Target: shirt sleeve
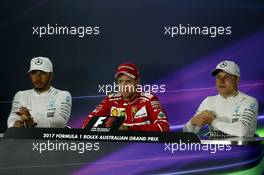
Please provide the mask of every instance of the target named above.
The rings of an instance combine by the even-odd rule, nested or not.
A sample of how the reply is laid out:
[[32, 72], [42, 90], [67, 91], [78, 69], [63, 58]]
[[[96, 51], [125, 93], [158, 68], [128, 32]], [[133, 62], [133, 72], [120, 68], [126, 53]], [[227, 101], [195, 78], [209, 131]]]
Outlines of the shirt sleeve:
[[111, 109], [109, 101], [108, 96], [92, 111], [88, 116], [87, 116], [83, 123], [82, 128], [85, 128], [89, 122], [92, 117], [95, 116], [110, 116], [110, 107]]
[[233, 136], [244, 137], [253, 137], [255, 133], [256, 129], [256, 122], [258, 114], [258, 104], [257, 100], [254, 99], [247, 102], [246, 103], [243, 112], [241, 113], [237, 122], [232, 123], [228, 123], [218, 120], [220, 119], [215, 119], [211, 124], [211, 126], [225, 133]]
[[17, 92], [14, 97], [12, 102], [12, 106], [10, 114], [8, 118], [7, 123], [8, 128], [13, 127], [15, 122], [18, 120], [21, 120], [20, 116], [15, 113], [18, 112], [20, 107], [22, 106], [21, 103], [21, 96], [20, 92]]
[[70, 117], [72, 102], [71, 94], [69, 92], [65, 91], [63, 93], [62, 91], [57, 102], [56, 111], [55, 109], [54, 117], [49, 118], [41, 117], [37, 118], [37, 125], [38, 127], [42, 127], [59, 128], [64, 128], [68, 121]]
[[155, 96], [153, 96], [146, 105], [146, 107], [149, 119], [150, 119], [150, 124], [142, 125], [135, 125], [131, 127], [129, 127], [129, 130], [140, 131], [161, 131], [163, 132], [168, 131], [170, 130], [169, 125], [166, 114], [159, 101], [157, 97]]
[[200, 126], [196, 126], [191, 124], [191, 120], [190, 120], [184, 125], [183, 130], [183, 132], [192, 132], [196, 134], [198, 134], [201, 128]]
[[[201, 128], [202, 127], [193, 125], [192, 126], [191, 119], [184, 125], [183, 130], [183, 132], [192, 132], [196, 134], [198, 134]], [[195, 114], [194, 117], [200, 113], [205, 110], [207, 110], [206, 108], [206, 104], [208, 100], [208, 98], [205, 98], [200, 105]]]

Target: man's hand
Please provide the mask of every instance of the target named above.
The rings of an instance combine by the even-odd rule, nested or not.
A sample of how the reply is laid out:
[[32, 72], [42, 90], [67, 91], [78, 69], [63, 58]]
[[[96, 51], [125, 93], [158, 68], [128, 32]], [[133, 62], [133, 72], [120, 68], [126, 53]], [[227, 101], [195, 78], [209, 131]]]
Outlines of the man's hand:
[[28, 109], [25, 107], [20, 107], [19, 111], [17, 113], [20, 117], [22, 121], [26, 121], [30, 120], [31, 116]]
[[205, 118], [201, 115], [200, 114], [195, 116], [191, 119], [191, 124], [194, 125], [202, 127], [207, 124], [205, 123], [207, 122], [206, 119], [207, 118]]
[[192, 125], [194, 125], [202, 127], [206, 125], [207, 124], [211, 124], [211, 123], [215, 118], [215, 116], [213, 112], [207, 110], [205, 111], [204, 111], [197, 115], [192, 118], [191, 121]]
[[206, 118], [206, 122], [207, 124], [211, 124], [214, 119], [215, 119], [215, 114], [211, 111], [206, 111], [208, 110], [204, 111], [203, 115], [204, 113], [204, 118]]
[[19, 128], [25, 127], [24, 126], [24, 122], [23, 122], [19, 120], [17, 120], [16, 122], [15, 120], [14, 127]]
[[122, 130], [125, 131], [123, 130], [127, 131], [129, 127], [124, 125], [121, 125], [119, 128], [119, 130]]
[[[30, 112], [29, 114], [29, 110], [25, 107], [20, 107], [19, 112], [18, 110], [17, 115], [19, 115], [22, 121], [19, 121], [23, 123], [23, 126], [27, 125], [25, 126], [27, 127], [34, 127], [35, 124], [33, 118], [32, 119]], [[20, 124], [17, 125], [20, 126]]]

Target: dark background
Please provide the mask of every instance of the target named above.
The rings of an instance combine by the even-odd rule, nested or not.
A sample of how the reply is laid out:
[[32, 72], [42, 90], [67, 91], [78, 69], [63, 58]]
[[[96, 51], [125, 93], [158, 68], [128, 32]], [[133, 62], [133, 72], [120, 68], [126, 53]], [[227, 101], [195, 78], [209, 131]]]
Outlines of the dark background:
[[[190, 89], [214, 87], [214, 80], [209, 73], [219, 62], [226, 58], [236, 61], [240, 66], [242, 74], [241, 84], [245, 85], [241, 90], [257, 98], [260, 104], [259, 114], [263, 115], [263, 105], [264, 101], [263, 88], [263, 62], [264, 3], [260, 1], [216, 1], [212, 2], [208, 0], [201, 2], [188, 0], [183, 2], [166, 0], [138, 0], [128, 1], [116, 0], [112, 1], [80, 0], [76, 1], [68, 0], [28, 0], [26, 1], [1, 1], [0, 12], [0, 56], [1, 60], [0, 79], [1, 84], [0, 103], [0, 127], [3, 131], [6, 127], [6, 121], [10, 111], [12, 98], [17, 91], [32, 88], [27, 73], [31, 58], [37, 56], [46, 56], [52, 60], [55, 74], [53, 86], [60, 89], [69, 91], [73, 97], [72, 115], [69, 124], [74, 127], [80, 127], [83, 120], [90, 111], [102, 100], [102, 96], [94, 97], [98, 95], [98, 84], [112, 84], [114, 80], [114, 75], [117, 65], [123, 62], [133, 62], [139, 66], [143, 84], [159, 82], [166, 84], [167, 89], [176, 92], [158, 95], [168, 113], [171, 125], [182, 125], [190, 118], [204, 97], [217, 93], [212, 89], [201, 91], [191, 91]], [[164, 26], [177, 26], [180, 24], [194, 26], [231, 26], [232, 34], [219, 36], [214, 38], [204, 35], [196, 35], [178, 36], [170, 38], [164, 34]], [[62, 26], [100, 26], [100, 35], [88, 35], [83, 38], [72, 35], [59, 35], [38, 37], [32, 34], [34, 26], [47, 26], [47, 24]]]

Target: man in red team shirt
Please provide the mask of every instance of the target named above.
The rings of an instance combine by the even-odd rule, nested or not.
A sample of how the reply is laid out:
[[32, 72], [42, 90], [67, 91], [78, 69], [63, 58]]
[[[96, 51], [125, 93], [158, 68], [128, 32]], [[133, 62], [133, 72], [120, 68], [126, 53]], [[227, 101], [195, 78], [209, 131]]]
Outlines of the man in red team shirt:
[[115, 78], [119, 87], [119, 93], [109, 95], [97, 106], [95, 110], [91, 112], [85, 120], [82, 128], [85, 128], [88, 123], [93, 116], [108, 116], [125, 117], [123, 125], [119, 128], [120, 130], [149, 131], [169, 131], [169, 124], [165, 113], [159, 102], [158, 98], [154, 95], [149, 93], [143, 92], [138, 92], [137, 88], [140, 83], [139, 74], [138, 70], [135, 64], [129, 63], [123, 63], [125, 64], [120, 64], [115, 75]]

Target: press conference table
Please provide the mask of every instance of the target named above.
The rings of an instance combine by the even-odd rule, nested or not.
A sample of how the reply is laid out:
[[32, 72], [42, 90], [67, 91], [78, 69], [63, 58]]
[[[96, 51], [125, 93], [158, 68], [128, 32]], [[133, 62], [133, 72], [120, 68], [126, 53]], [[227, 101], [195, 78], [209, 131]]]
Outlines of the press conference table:
[[[28, 130], [14, 130], [15, 132], [4, 133], [11, 138], [5, 138], [3, 132], [0, 136], [0, 174], [39, 174], [72, 174], [76, 175], [87, 174], [109, 174], [113, 173], [116, 175], [127, 174], [128, 170], [132, 174], [205, 174], [225, 174], [230, 172], [239, 171], [256, 167], [264, 164], [263, 156], [264, 154], [263, 144], [264, 138], [228, 138], [219, 137], [215, 138], [209, 137], [203, 137], [196, 141], [196, 136], [188, 133], [177, 133], [167, 134], [170, 136], [161, 141], [156, 143], [150, 142], [110, 141], [82, 140], [65, 139], [61, 140], [53, 139], [44, 139], [38, 138], [43, 132], [58, 133], [74, 133], [90, 135], [97, 135], [90, 132], [86, 133], [82, 130], [51, 130], [32, 129]], [[49, 144], [50, 142], [54, 144], [68, 144], [75, 145], [79, 150], [72, 151], [64, 150], [46, 150], [42, 152], [34, 148], [37, 143], [40, 149], [40, 144]], [[182, 140], [183, 146], [187, 143], [188, 137], [197, 144], [197, 141], [210, 150], [181, 150], [177, 141]], [[98, 145], [92, 150], [81, 152], [84, 144]], [[157, 136], [158, 138], [159, 133], [143, 133], [143, 135], [139, 133], [128, 133], [139, 136], [148, 135], [152, 137]], [[171, 137], [175, 137], [174, 142], [169, 143]], [[216, 149], [218, 144], [223, 146]], [[227, 151], [221, 148], [229, 148]], [[27, 137], [28, 132], [32, 134]], [[125, 136], [125, 133], [120, 134]], [[163, 138], [166, 134], [161, 136]], [[172, 149], [165, 149], [168, 147]], [[167, 143], [162, 141], [168, 141]]]

